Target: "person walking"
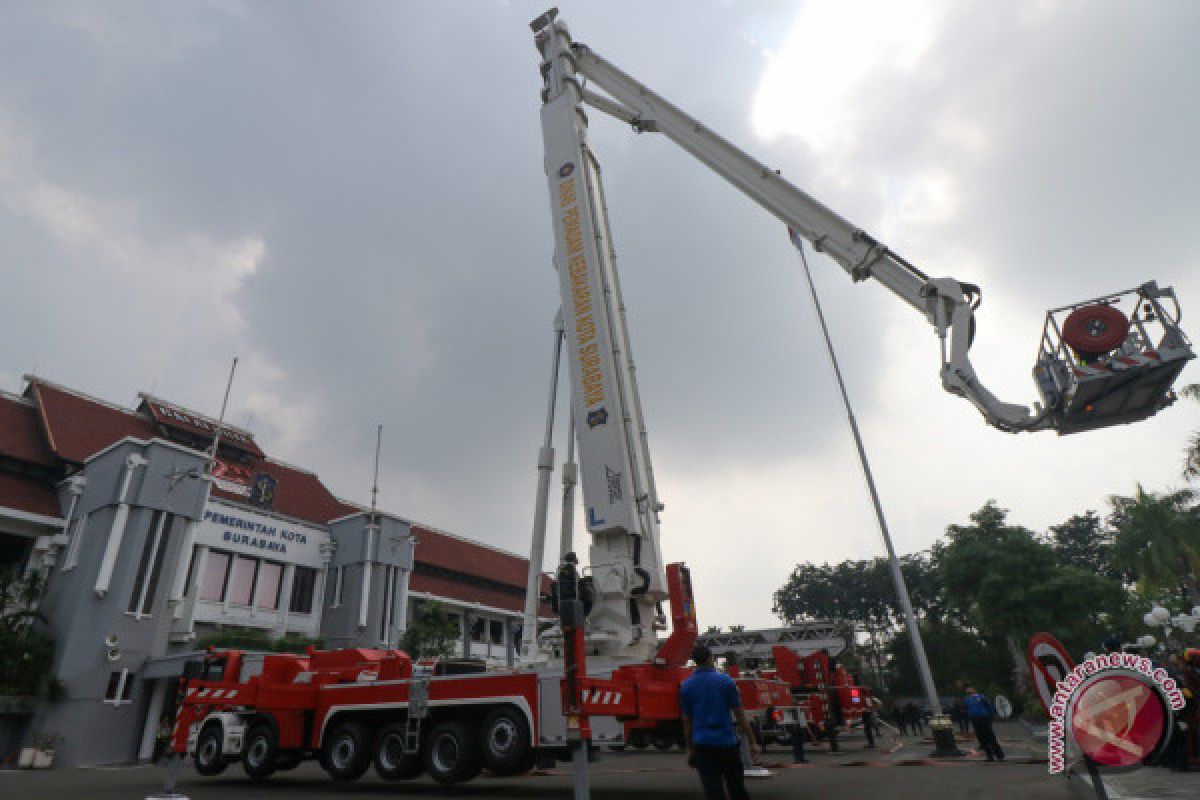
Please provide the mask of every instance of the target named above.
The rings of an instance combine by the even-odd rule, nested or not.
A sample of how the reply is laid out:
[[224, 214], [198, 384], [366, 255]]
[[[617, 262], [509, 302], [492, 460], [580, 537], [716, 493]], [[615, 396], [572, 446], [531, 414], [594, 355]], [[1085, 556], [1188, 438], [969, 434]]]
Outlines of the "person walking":
[[757, 758], [760, 748], [742, 708], [739, 694], [733, 679], [714, 668], [712, 650], [701, 644], [692, 649], [692, 658], [696, 665], [692, 675], [683, 682], [680, 692], [683, 726], [689, 766], [696, 768], [707, 800], [747, 800], [748, 794], [745, 788], [743, 768], [734, 721], [746, 739], [753, 758]]
[[909, 702], [905, 707], [904, 712], [907, 719], [910, 731], [914, 735], [920, 735], [923, 733], [922, 726], [921, 712], [914, 702]]
[[896, 718], [898, 730], [901, 735], [907, 735], [908, 731], [908, 727], [907, 723], [908, 719], [905, 708], [898, 702], [894, 704], [894, 713]]
[[995, 715], [994, 709], [986, 696], [978, 692], [971, 686], [965, 688], [966, 694], [965, 704], [966, 712], [974, 729], [980, 745], [984, 750], [988, 761], [1005, 761], [1004, 753], [994, 733], [992, 722]]
[[958, 732], [964, 734], [969, 733], [969, 720], [966, 711], [965, 704], [960, 700], [955, 702], [952, 711], [958, 725]]
[[864, 712], [862, 716], [862, 723], [863, 729], [866, 739], [866, 746], [869, 750], [875, 748], [876, 716], [872, 698], [867, 698]]

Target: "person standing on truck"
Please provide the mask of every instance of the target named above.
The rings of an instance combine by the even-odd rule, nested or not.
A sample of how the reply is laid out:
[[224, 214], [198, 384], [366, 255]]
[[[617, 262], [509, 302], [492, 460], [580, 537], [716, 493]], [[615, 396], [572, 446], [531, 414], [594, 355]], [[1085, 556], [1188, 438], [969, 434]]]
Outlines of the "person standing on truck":
[[734, 720], [748, 742], [752, 757], [757, 758], [760, 750], [741, 705], [741, 699], [733, 679], [714, 668], [712, 651], [700, 643], [692, 650], [692, 658], [696, 665], [694, 673], [681, 684], [680, 694], [683, 728], [688, 756], [688, 764], [697, 770], [706, 796], [710, 800], [744, 800], [748, 799]]
[[992, 721], [995, 716], [994, 709], [986, 696], [978, 692], [971, 686], [965, 688], [966, 694], [965, 704], [966, 712], [975, 731], [980, 745], [985, 750], [987, 761], [991, 762], [995, 760], [1004, 761], [1005, 756], [992, 727]]

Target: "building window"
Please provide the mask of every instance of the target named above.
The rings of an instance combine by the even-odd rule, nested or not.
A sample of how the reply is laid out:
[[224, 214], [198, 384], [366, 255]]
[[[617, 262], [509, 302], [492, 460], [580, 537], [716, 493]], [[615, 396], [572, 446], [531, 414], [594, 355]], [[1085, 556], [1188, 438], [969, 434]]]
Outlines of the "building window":
[[491, 620], [489, 624], [490, 634], [490, 642], [494, 645], [504, 645], [504, 622], [500, 620]]
[[130, 677], [128, 669], [111, 672], [105, 695], [104, 702], [116, 706], [130, 703], [132, 698], [132, 691], [133, 681]]
[[487, 620], [477, 617], [472, 620], [471, 629], [471, 641], [478, 643], [483, 643]]
[[283, 566], [278, 563], [264, 561], [259, 566], [257, 583], [254, 598], [254, 607], [273, 611], [278, 608], [280, 588]]
[[170, 528], [173, 521], [173, 515], [156, 510], [151, 517], [128, 606], [126, 611], [140, 617], [150, 615], [153, 603], [154, 596], [161, 573], [168, 542]]
[[234, 556], [230, 569], [224, 598], [227, 603], [238, 605], [249, 606], [252, 598], [258, 562], [257, 560], [240, 556]]
[[330, 604], [331, 607], [338, 607], [342, 605], [343, 591], [344, 568], [340, 566], [333, 568], [333, 574], [331, 583], [332, 597]]
[[79, 553], [81, 548], [87, 520], [87, 515], [83, 514], [73, 520], [68, 533], [68, 541], [63, 563], [62, 570], [67, 571], [75, 568], [78, 564]]
[[228, 570], [231, 558], [230, 554], [217, 551], [210, 551], [205, 562], [204, 572], [202, 577], [198, 596], [199, 600], [219, 602], [223, 599]]
[[312, 610], [312, 603], [316, 580], [317, 570], [309, 567], [295, 566], [292, 591], [289, 607], [290, 612], [309, 614]]

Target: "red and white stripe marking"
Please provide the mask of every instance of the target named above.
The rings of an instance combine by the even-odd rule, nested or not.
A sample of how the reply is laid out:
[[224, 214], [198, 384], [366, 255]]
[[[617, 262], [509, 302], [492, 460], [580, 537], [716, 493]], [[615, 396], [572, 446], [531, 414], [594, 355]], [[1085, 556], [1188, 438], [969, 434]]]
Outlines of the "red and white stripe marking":
[[622, 696], [622, 692], [615, 692], [611, 690], [604, 690], [596, 689], [592, 690], [584, 689], [582, 692], [582, 699], [584, 703], [589, 703], [599, 705], [616, 705], [620, 703]]

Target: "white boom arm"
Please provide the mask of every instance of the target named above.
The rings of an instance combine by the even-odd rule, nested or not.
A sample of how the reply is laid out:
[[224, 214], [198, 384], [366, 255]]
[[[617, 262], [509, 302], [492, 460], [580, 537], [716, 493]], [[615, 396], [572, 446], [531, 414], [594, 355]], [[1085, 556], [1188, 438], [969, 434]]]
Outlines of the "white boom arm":
[[[554, 263], [560, 282], [564, 334], [572, 384], [572, 417], [579, 450], [579, 473], [591, 536], [590, 561], [595, 598], [586, 633], [592, 655], [646, 661], [657, 651], [654, 632], [665, 626], [659, 604], [666, 596], [659, 535], [658, 502], [598, 164], [588, 143], [585, 103], [631, 125], [637, 132], [661, 132], [784, 223], [798, 247], [803, 239], [841, 265], [855, 282], [873, 278], [923, 315], [939, 336], [943, 388], [970, 401], [992, 426], [1011, 432], [1053, 429], [1063, 434], [1144, 419], [1175, 401], [1171, 385], [1193, 353], [1179, 325], [1178, 303], [1173, 317], [1162, 303], [1175, 295], [1150, 281], [1139, 288], [1049, 312], [1034, 372], [1046, 408], [1003, 403], [980, 383], [968, 357], [980, 288], [951, 278], [933, 279], [863, 231], [583, 45], [574, 42], [553, 8], [531, 23], [542, 59], [542, 123], [546, 172], [556, 240]], [[1091, 337], [1101, 339], [1114, 314], [1130, 333], [1123, 341], [1112, 340], [1090, 353]], [[1111, 308], [1122, 296], [1134, 301], [1129, 319]], [[1071, 311], [1061, 330], [1055, 313]], [[1160, 339], [1151, 334], [1154, 324], [1164, 330]]]
[[[1046, 413], [1031, 413], [1029, 407], [1002, 402], [981, 384], [967, 356], [974, 330], [973, 313], [981, 297], [979, 288], [950, 278], [932, 279], [860, 229], [633, 78], [584, 45], [572, 42], [565, 25], [550, 11], [533, 23], [546, 77], [545, 100], [547, 106], [565, 97], [578, 118], [570, 123], [582, 131], [587, 127], [579, 107], [583, 102], [630, 124], [638, 132], [661, 132], [787, 225], [794, 238], [798, 234], [842, 266], [856, 282], [872, 277], [926, 317], [941, 339], [941, 380], [946, 390], [972, 402], [992, 425], [1009, 432], [1050, 428], [1052, 422]], [[607, 97], [585, 87], [580, 76], [606, 91]]]

